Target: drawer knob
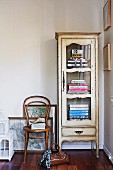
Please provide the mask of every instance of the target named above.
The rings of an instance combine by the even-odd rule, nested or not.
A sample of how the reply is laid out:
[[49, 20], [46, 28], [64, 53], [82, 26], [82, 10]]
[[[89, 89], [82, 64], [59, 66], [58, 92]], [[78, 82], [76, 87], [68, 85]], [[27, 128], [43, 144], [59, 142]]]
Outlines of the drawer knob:
[[75, 131], [75, 133], [77, 133], [79, 135], [83, 133], [83, 131]]

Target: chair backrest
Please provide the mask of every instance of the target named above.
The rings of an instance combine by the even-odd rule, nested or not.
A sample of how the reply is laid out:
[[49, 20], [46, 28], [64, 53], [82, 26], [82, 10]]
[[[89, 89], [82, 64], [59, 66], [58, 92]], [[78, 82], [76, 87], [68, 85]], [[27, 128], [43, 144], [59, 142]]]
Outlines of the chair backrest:
[[50, 112], [50, 101], [47, 97], [43, 96], [31, 96], [27, 97], [24, 101], [23, 106], [23, 111], [26, 117], [27, 125], [28, 127], [29, 123], [29, 118], [32, 117], [36, 118], [39, 117], [44, 117], [45, 119], [45, 124], [47, 127], [48, 123], [48, 119]]

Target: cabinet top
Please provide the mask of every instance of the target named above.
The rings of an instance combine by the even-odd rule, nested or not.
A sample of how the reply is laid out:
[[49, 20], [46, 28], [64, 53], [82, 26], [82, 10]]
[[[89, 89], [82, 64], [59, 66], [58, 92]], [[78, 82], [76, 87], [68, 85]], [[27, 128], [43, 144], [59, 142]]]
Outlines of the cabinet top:
[[68, 36], [78, 36], [76, 35], [80, 36], [78, 35], [83, 36], [99, 36], [100, 32], [56, 32], [55, 35], [55, 39], [58, 39], [59, 36], [65, 37]]

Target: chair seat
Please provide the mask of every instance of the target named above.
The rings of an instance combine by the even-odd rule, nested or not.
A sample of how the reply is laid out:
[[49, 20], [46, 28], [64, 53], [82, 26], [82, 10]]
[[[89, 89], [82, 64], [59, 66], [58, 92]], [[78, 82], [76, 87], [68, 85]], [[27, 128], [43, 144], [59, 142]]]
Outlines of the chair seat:
[[52, 130], [51, 129], [51, 128], [52, 127], [48, 126], [44, 129], [31, 129], [31, 127], [29, 126], [24, 126], [24, 128], [23, 129], [27, 132], [31, 133], [40, 132], [44, 132]]

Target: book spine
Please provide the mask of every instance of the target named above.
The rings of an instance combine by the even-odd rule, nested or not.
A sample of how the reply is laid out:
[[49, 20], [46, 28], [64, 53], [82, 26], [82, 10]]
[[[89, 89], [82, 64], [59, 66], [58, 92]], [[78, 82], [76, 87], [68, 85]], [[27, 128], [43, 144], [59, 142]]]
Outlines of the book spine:
[[79, 112], [75, 113], [69, 113], [70, 116], [81, 115], [88, 115], [88, 112], [84, 113], [86, 112], [83, 113]]
[[88, 113], [85, 114], [84, 112], [84, 114], [78, 113], [74, 114], [69, 114], [69, 116], [88, 116]]
[[76, 88], [78, 87], [69, 89], [69, 91], [77, 91], [75, 90], [80, 91], [85, 91], [89, 89], [87, 88], [85, 88], [81, 87], [83, 88], [80, 87]]
[[72, 104], [68, 106], [71, 107], [79, 107], [79, 108], [83, 107], [87, 107], [88, 109], [88, 104]]
[[88, 85], [87, 84], [81, 85], [77, 84], [79, 85], [68, 85], [68, 88], [88, 88]]
[[69, 120], [78, 119], [87, 119], [89, 117], [87, 116], [69, 116], [68, 118]]
[[89, 110], [89, 108], [87, 107], [81, 107], [83, 108], [76, 107], [72, 107], [68, 110], [73, 110], [71, 111], [76, 110], [78, 111], [83, 110]]

